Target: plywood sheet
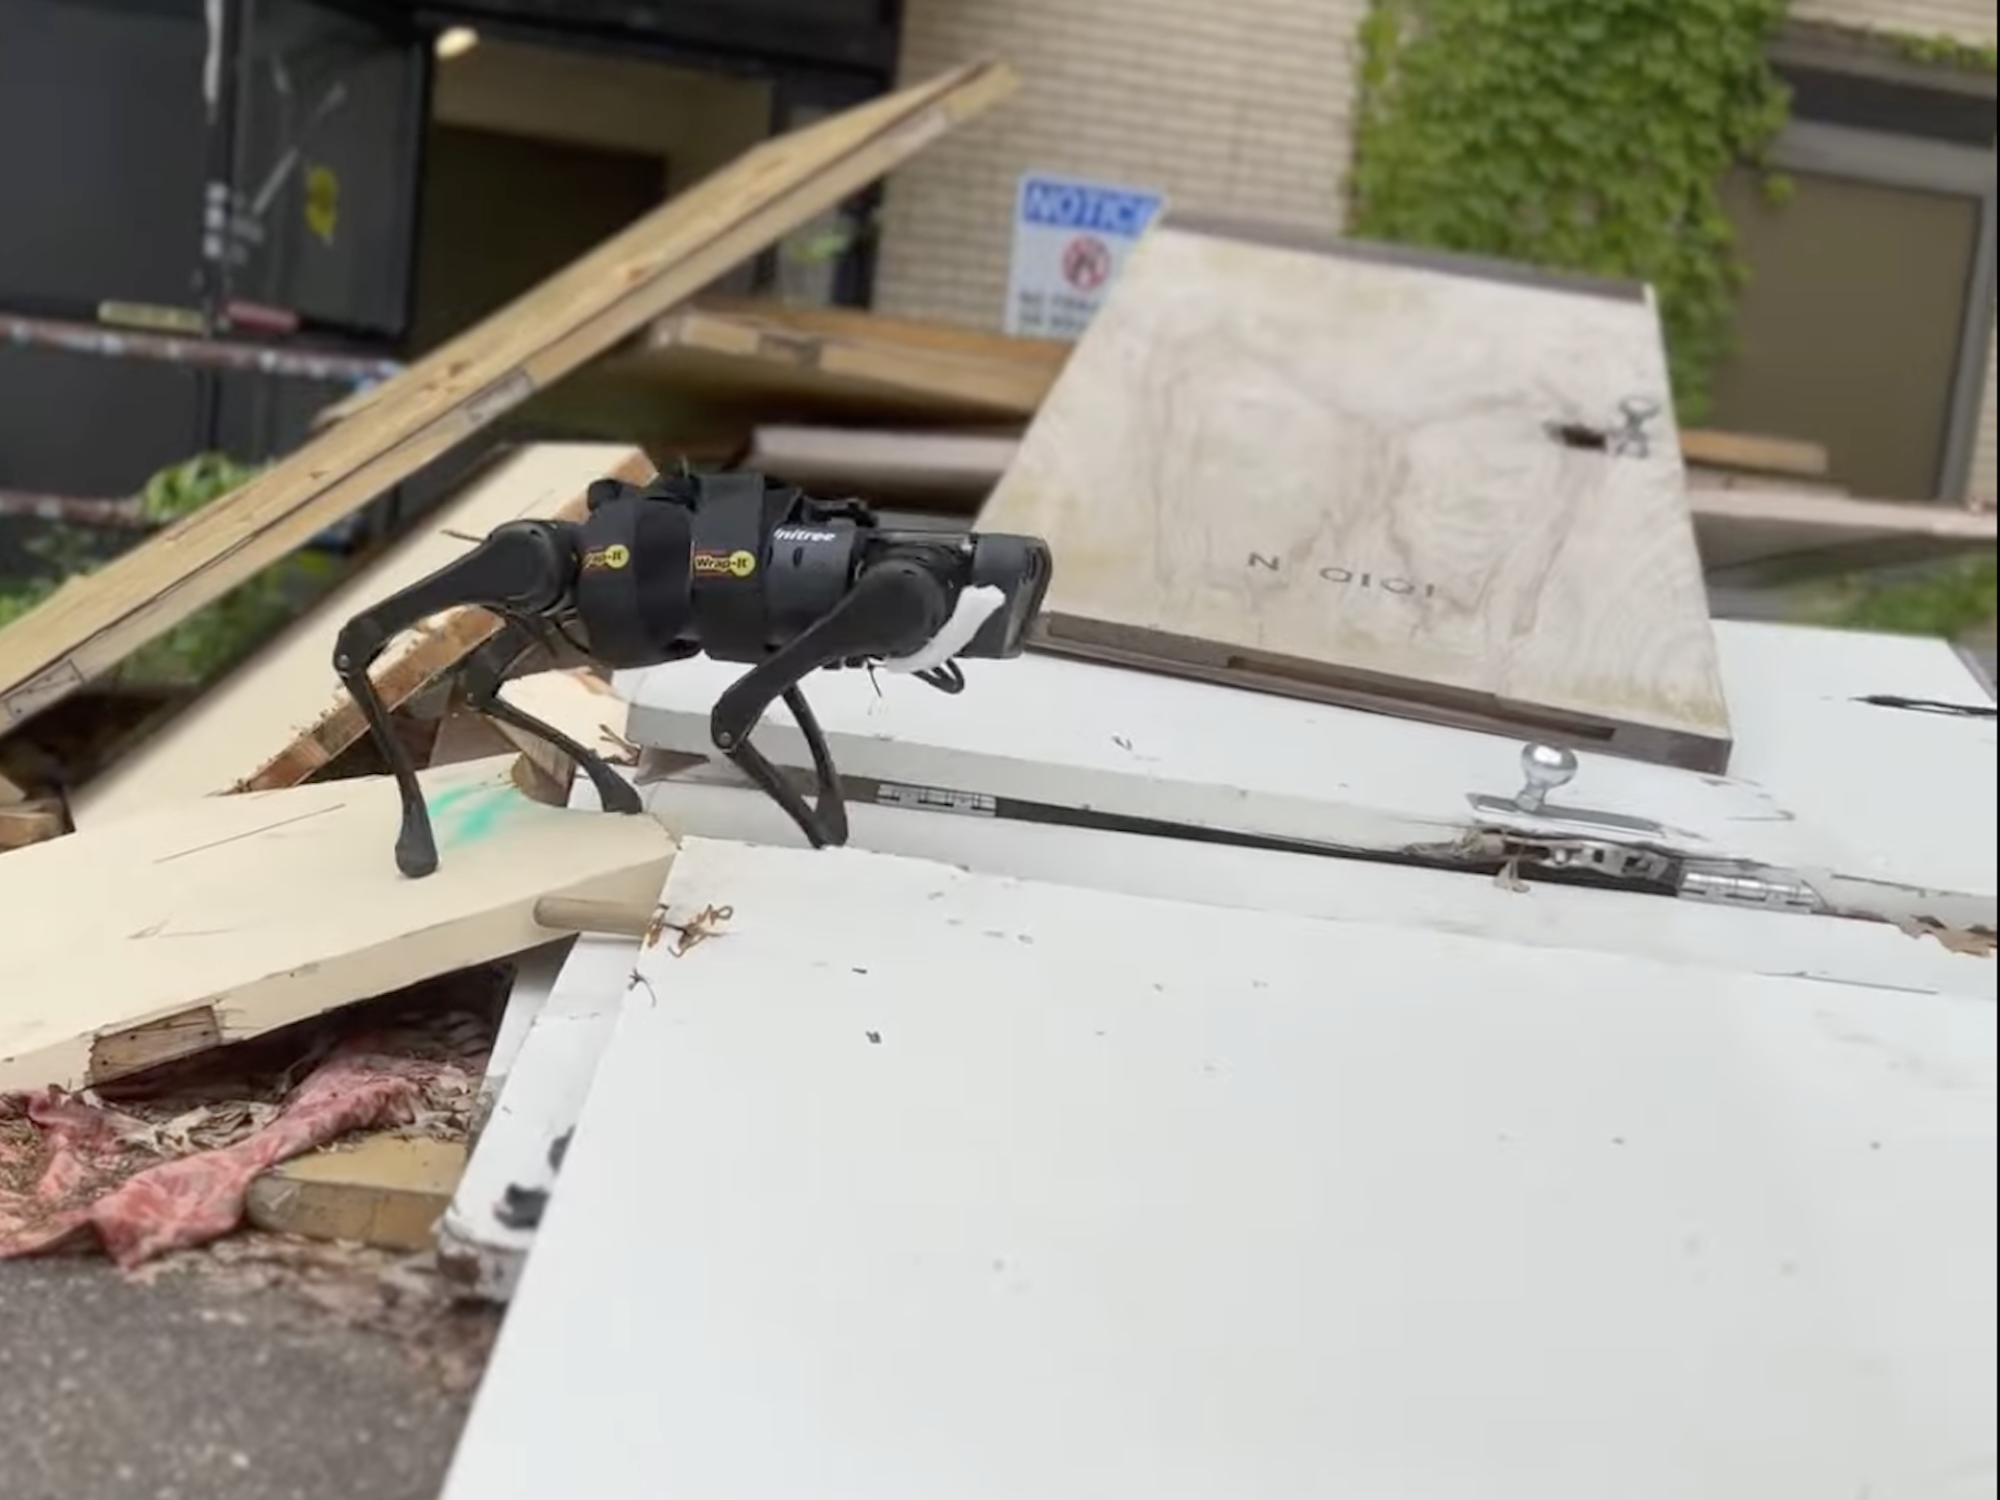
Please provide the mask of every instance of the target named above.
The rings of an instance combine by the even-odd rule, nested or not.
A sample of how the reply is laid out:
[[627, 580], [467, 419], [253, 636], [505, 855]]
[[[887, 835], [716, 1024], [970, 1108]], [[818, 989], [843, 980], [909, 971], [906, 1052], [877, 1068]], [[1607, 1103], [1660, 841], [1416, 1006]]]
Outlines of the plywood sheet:
[[[1999, 534], [1994, 514], [1940, 504], [1857, 500], [1786, 478], [1750, 484], [1691, 473], [1687, 498], [1704, 575], [1759, 570], [1797, 577], [1930, 560], [1993, 547]], [[895, 502], [955, 516], [983, 506], [1020, 451], [1018, 436], [990, 432], [968, 433], [773, 425], [754, 431], [746, 461], [799, 483], [880, 492]]]
[[1995, 1017], [1992, 1006], [1787, 976], [1748, 975], [1065, 888], [848, 850], [793, 851], [689, 840], [664, 893], [670, 913], [730, 907], [725, 934], [680, 956], [643, 952], [444, 1491], [445, 1500], [537, 1500], [552, 1493], [1015, 1500], [1403, 1497], [1449, 1500], [1826, 1500], [1902, 1475], [1983, 1475], [1996, 1395]]
[[[981, 518], [983, 528], [1040, 534], [1057, 560], [1041, 639], [1049, 646], [1417, 716], [1547, 726], [1578, 742], [1713, 771], [1726, 763], [1729, 731], [1674, 431], [1658, 314], [1643, 288], [1562, 285], [1359, 245], [1277, 244], [1170, 225], [1148, 233], [1066, 366]], [[1623, 429], [1628, 402], [1654, 408], [1643, 445], [1624, 451], [1576, 445], [1584, 433]]]
[[735, 265], [871, 182], [967, 117], [1010, 93], [1015, 79], [1004, 67], [973, 64], [762, 145], [684, 193], [373, 392], [365, 406], [221, 501], [164, 530], [0, 632], [0, 731], [41, 711], [198, 609], [407, 477], [523, 401], [693, 295]]
[[[607, 475], [642, 483], [653, 471], [643, 454], [621, 445], [549, 444], [531, 446], [506, 456], [425, 520], [413, 532], [338, 588], [139, 748], [83, 789], [73, 801], [77, 826], [92, 828], [142, 810], [246, 786], [268, 790], [297, 783], [365, 735], [365, 727], [335, 677], [331, 663], [337, 634], [353, 615], [465, 554], [468, 536], [482, 536], [502, 523], [526, 517], [582, 516], [588, 484]], [[394, 709], [455, 665], [499, 628], [498, 619], [482, 610], [459, 608], [403, 633], [390, 643], [370, 674], [388, 706]]]
[[80, 1087], [131, 1067], [267, 1031], [318, 1013], [550, 941], [533, 915], [537, 900], [555, 894], [642, 903], [659, 891], [674, 842], [655, 820], [550, 808], [524, 797], [511, 783], [512, 756], [426, 773], [425, 783], [443, 858], [436, 874], [414, 882], [399, 875], [392, 854], [398, 819], [393, 783], [385, 776], [181, 803], [0, 857], [0, 911], [6, 918], [0, 1004], [0, 1090], [51, 1085]]

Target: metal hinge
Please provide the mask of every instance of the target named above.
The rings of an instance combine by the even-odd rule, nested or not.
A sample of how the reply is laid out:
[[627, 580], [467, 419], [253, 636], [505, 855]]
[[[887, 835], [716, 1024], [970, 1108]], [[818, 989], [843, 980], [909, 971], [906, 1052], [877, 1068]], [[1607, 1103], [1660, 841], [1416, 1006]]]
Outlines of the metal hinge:
[[1807, 883], [1797, 877], [1777, 870], [1748, 871], [1741, 868], [1689, 863], [1682, 871], [1678, 893], [1682, 898], [1720, 904], [1809, 913], [1825, 911], [1825, 904]]
[[913, 786], [883, 782], [877, 784], [874, 799], [877, 805], [989, 818], [997, 816], [997, 799], [990, 795], [932, 787]]

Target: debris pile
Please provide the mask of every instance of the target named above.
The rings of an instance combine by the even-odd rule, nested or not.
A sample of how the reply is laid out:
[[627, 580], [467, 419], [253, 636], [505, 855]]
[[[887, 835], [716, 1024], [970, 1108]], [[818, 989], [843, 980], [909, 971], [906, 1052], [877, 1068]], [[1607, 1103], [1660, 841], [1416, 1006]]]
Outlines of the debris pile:
[[[1625, 692], [1641, 652], [1476, 680], [1489, 621], [1394, 661], [1335, 660], [1322, 595], [1201, 574], [1223, 555], [1272, 571], [1320, 541], [1403, 543], [1367, 485], [1255, 480], [1228, 494], [1161, 458], [1186, 427], [1137, 410], [1176, 382], [1075, 378], [1081, 367], [1166, 369], [1169, 345], [1056, 344], [920, 325], [856, 311], [695, 300], [706, 285], [1010, 91], [1006, 69], [973, 66], [772, 143], [634, 226], [433, 357], [332, 409], [311, 443], [167, 534], [149, 539], [0, 633], [0, 912], [12, 948], [0, 986], [0, 1259], [81, 1250], [151, 1275], [173, 1268], [293, 1285], [347, 1321], [422, 1335], [469, 1385], [491, 1328], [455, 1310], [464, 1297], [505, 1297], [561, 1164], [594, 1051], [625, 994], [660, 1001], [633, 948], [680, 957], [729, 932], [730, 905], [658, 906], [680, 845], [661, 817], [602, 817], [573, 754], [482, 708], [459, 674], [506, 622], [472, 603], [441, 610], [389, 640], [366, 674], [414, 765], [444, 864], [417, 880], [397, 872], [400, 789], [333, 668], [344, 626], [508, 522], [581, 518], [599, 480], [640, 483], [695, 457], [870, 504], [913, 529], [986, 517], [989, 529], [1049, 538], [1063, 595], [1047, 645], [1077, 657], [1481, 731], [1553, 723], [1677, 747], [1653, 760], [1719, 772], [1730, 742], [1700, 576], [1898, 539], [1918, 552], [1993, 545], [1993, 516], [1824, 495], [1824, 453], [1725, 434], [1674, 433], [1687, 466], [1602, 468], [1638, 439], [1560, 412], [1509, 431], [1516, 448], [1471, 483], [1430, 483], [1440, 513], [1474, 495], [1480, 541], [1435, 557], [1494, 551], [1495, 507], [1540, 504], [1561, 478], [1569, 508], [1521, 529], [1550, 555], [1509, 584], [1587, 624], [1658, 593], [1673, 690]], [[35, 726], [193, 610], [495, 426], [501, 414], [545, 392], [576, 424], [569, 438], [482, 450], [459, 488], [232, 672], [79, 785]], [[635, 732], [605, 670], [551, 660], [509, 684], [502, 700], [621, 772], [611, 790], [674, 775], [699, 757]], [[1275, 358], [1253, 361], [1230, 473], [1297, 437], [1391, 471], [1415, 462], [1368, 446], [1396, 423], [1372, 405], [1345, 431], [1307, 421]], [[1410, 454], [1459, 456], [1499, 403], [1425, 369], [1403, 398], [1459, 430]], [[1564, 856], [1595, 874], [1639, 848], [1663, 870], [1676, 830], [1629, 817], [1565, 834]], [[557, 1017], [571, 1065], [537, 1077], [553, 1093], [505, 1116], [493, 1109], [529, 1025]], [[1383, 359], [1335, 358], [1368, 331], [1314, 297], [1340, 330], [1295, 356], [1324, 382], [1388, 401]], [[1310, 583], [1423, 600], [1442, 585], [1416, 565], [1389, 575], [1332, 554], [1312, 559]], [[1513, 826], [1549, 811], [1537, 795], [1492, 813], [1508, 892], [1560, 861]], [[1650, 307], [1621, 325], [1632, 385], [1665, 375]], [[1230, 310], [1222, 293], [1171, 330], [1204, 358]], [[1909, 928], [1957, 954], [1992, 955], [1992, 935], [1930, 919]], [[1164, 327], [1200, 300], [1170, 285], [1118, 315]], [[1450, 862], [1461, 827], [1397, 831], [1396, 852]], [[883, 772], [876, 801], [905, 808], [946, 793]], [[676, 415], [654, 432], [587, 416], [646, 409], [635, 390]], [[1137, 265], [1201, 250], [1169, 222]], [[1566, 329], [1593, 359], [1621, 352], [1582, 314]], [[1400, 617], [1378, 637], [1406, 645], [1450, 626]], [[1581, 628], [1536, 642], [1550, 658], [1610, 634]], [[497, 1178], [477, 1176], [487, 1131], [509, 1140]], [[1500, 357], [1478, 350], [1432, 358], [1475, 375]], [[1212, 629], [1159, 621], [1222, 600]], [[451, 1219], [466, 1193], [483, 1208], [476, 1234]], [[993, 814], [995, 797], [962, 791], [952, 810]], [[1556, 701], [1579, 681], [1618, 702]], [[1155, 764], [1127, 738], [1104, 734], [1128, 761]], [[1245, 842], [1305, 844], [1289, 826]]]
[[[669, 202], [431, 357], [328, 409], [311, 441], [165, 534], [150, 536], [0, 632], [0, 909], [12, 951], [0, 1001], [0, 1258], [86, 1249], [130, 1269], [219, 1239], [246, 1223], [409, 1249], [426, 1244], [492, 1089], [483, 1075], [515, 963], [558, 952], [576, 928], [549, 924], [545, 896], [650, 912], [674, 845], [658, 824], [569, 811], [574, 764], [544, 742], [472, 710], [456, 674], [502, 623], [474, 606], [444, 610], [390, 641], [368, 675], [418, 767], [451, 867], [428, 882], [404, 882], [392, 861], [395, 792], [368, 740], [368, 723], [333, 674], [336, 637], [354, 615], [426, 576], [505, 521], [580, 517], [596, 480], [647, 481], [660, 465], [631, 439], [510, 444], [498, 419], [536, 393], [580, 394], [626, 375], [712, 315], [687, 306], [702, 289], [1013, 90], [1006, 67], [969, 65], [765, 145]], [[119, 753], [74, 743], [53, 727], [123, 660], [235, 585], [449, 456], [463, 483], [217, 684], [120, 735]], [[616, 765], [633, 757], [617, 734], [623, 711], [599, 671], [534, 662], [505, 698]], [[438, 1000], [481, 982], [491, 993], [470, 1008]], [[762, 395], [737, 406], [747, 440]], [[675, 457], [703, 446], [683, 431]]]

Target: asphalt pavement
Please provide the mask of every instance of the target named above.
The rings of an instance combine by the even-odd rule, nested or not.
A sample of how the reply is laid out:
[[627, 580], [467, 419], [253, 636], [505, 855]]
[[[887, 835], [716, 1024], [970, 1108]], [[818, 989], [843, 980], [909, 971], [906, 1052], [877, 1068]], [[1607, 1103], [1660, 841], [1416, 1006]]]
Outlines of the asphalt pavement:
[[436, 1500], [465, 1415], [468, 1398], [453, 1394], [414, 1358], [406, 1341], [318, 1314], [291, 1292], [221, 1287], [196, 1275], [174, 1274], [136, 1285], [98, 1261], [52, 1260], [0, 1264], [0, 1495], [7, 1500]]

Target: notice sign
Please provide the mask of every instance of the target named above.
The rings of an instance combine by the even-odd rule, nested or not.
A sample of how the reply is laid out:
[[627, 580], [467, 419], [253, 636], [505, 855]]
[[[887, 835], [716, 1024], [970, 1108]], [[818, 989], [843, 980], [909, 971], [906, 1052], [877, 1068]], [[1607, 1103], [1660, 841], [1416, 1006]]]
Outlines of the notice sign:
[[1151, 190], [1116, 186], [1042, 174], [1027, 174], [1019, 184], [1014, 222], [1005, 331], [1016, 336], [1074, 340], [1083, 332], [1133, 245], [1163, 207], [1163, 196]]

